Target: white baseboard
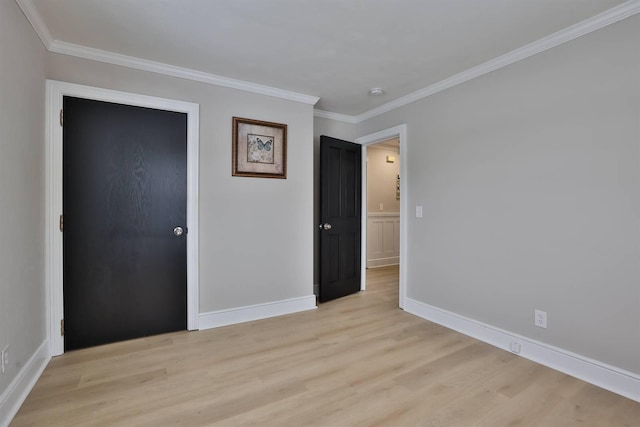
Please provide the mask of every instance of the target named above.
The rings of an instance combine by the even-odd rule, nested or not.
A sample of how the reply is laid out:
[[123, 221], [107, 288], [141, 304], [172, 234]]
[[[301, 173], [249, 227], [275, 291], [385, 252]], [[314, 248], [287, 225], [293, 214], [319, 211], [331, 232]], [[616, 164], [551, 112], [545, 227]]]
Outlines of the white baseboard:
[[521, 346], [520, 356], [580, 379], [633, 400], [640, 402], [640, 375], [635, 374], [590, 358], [497, 328], [406, 297], [404, 310], [415, 315], [457, 331], [502, 349], [509, 351], [512, 342], [518, 342]]
[[394, 256], [396, 257], [381, 258], [377, 259], [371, 259], [367, 260], [367, 268], [372, 268], [388, 266], [394, 265], [398, 265], [399, 263], [399, 256]]
[[202, 330], [257, 320], [289, 314], [316, 308], [316, 295], [312, 295], [303, 297], [271, 302], [267, 303], [241, 307], [199, 314], [199, 328]]
[[0, 397], [0, 427], [7, 427], [20, 408], [26, 398], [43, 372], [51, 358], [49, 354], [49, 345], [48, 340], [45, 340], [27, 361], [14, 379]]

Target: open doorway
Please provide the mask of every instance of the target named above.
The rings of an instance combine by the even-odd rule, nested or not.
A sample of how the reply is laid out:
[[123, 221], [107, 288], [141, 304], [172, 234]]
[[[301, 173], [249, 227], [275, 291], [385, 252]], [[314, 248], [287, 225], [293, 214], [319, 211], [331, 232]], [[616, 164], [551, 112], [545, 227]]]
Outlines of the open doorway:
[[401, 162], [398, 137], [367, 146], [367, 236], [366, 261], [368, 269], [390, 266], [399, 265], [400, 219], [400, 176]]
[[[362, 145], [363, 168], [362, 173], [362, 258], [361, 289], [365, 290], [367, 286], [367, 275], [368, 269], [382, 268], [397, 269], [399, 306], [403, 308], [406, 295], [406, 243], [407, 231], [406, 163], [401, 166], [401, 159], [406, 159], [406, 149], [407, 139], [406, 124], [398, 126], [358, 138], [355, 142]], [[382, 198], [373, 187], [389, 186], [390, 191]], [[376, 174], [375, 180], [371, 175], [372, 187], [369, 188], [368, 173]], [[376, 168], [380, 162], [385, 162], [382, 167]], [[381, 176], [376, 176], [377, 169]], [[372, 165], [373, 170], [369, 170]]]
[[367, 245], [364, 252], [366, 265], [366, 280], [369, 290], [380, 287], [388, 288], [395, 287], [396, 296], [399, 281], [400, 239], [400, 179], [401, 163], [399, 138], [396, 137], [367, 146], [366, 179], [367, 190], [366, 211], [366, 239]]

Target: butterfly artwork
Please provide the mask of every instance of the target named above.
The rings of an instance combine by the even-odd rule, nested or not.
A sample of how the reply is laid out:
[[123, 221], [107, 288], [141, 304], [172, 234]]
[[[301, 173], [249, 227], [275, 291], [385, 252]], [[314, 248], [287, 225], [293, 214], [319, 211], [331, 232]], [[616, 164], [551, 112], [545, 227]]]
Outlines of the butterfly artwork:
[[271, 149], [272, 141], [270, 140], [265, 142], [263, 141], [259, 138], [257, 138], [258, 148], [260, 150], [270, 151]]
[[286, 179], [287, 159], [287, 125], [283, 124], [250, 119], [237, 117], [233, 117], [232, 138], [232, 176], [239, 176], [259, 178], [277, 178]]
[[270, 136], [248, 134], [247, 147], [247, 162], [256, 163], [261, 163], [274, 164], [274, 149], [273, 151], [274, 138]]

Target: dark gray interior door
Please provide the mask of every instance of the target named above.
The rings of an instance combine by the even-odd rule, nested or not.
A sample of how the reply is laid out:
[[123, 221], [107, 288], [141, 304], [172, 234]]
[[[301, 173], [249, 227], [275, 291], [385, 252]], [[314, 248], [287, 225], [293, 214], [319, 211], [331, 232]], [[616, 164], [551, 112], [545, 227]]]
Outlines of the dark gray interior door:
[[360, 291], [361, 283], [361, 145], [325, 136], [320, 137], [320, 220], [319, 228], [320, 256], [320, 272], [319, 301], [324, 302]]
[[150, 335], [186, 329], [186, 266], [187, 114], [68, 97], [64, 97], [63, 153], [63, 278], [65, 337], [65, 351]]

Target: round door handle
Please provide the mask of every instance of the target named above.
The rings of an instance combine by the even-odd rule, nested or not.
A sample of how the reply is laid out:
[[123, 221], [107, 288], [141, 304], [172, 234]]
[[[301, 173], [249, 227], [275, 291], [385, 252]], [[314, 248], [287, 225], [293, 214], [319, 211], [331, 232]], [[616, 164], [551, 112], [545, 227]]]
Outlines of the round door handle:
[[321, 229], [327, 230], [331, 230], [332, 229], [332, 225], [328, 223], [323, 223], [325, 224], [320, 224], [319, 227]]
[[173, 229], [173, 234], [176, 236], [181, 236], [184, 232], [183, 228], [179, 226], [178, 226]]

